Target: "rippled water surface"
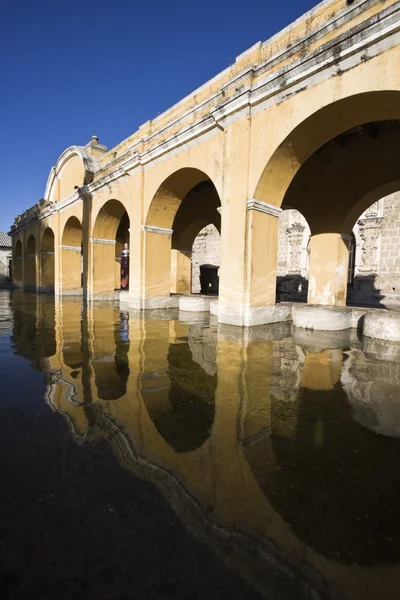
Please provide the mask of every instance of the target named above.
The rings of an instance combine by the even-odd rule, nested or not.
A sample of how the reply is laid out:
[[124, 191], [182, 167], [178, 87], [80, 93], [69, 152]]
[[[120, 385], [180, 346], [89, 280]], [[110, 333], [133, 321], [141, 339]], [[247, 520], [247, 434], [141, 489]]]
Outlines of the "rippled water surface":
[[55, 303], [52, 297], [0, 291], [0, 370], [1, 374], [0, 431], [1, 504], [0, 569], [3, 597], [11, 599], [154, 599], [229, 598], [397, 600], [400, 596], [400, 346], [358, 339], [356, 331], [333, 335], [292, 330], [287, 323], [245, 331], [218, 325], [207, 317], [164, 311], [147, 312], [145, 319], [110, 304], [85, 308], [77, 298]]

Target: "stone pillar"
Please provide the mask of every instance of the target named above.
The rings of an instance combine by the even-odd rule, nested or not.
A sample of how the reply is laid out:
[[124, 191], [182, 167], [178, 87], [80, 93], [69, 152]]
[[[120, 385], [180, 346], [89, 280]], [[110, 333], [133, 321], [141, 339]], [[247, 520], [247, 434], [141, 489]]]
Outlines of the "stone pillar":
[[142, 295], [139, 308], [149, 309], [154, 308], [165, 308], [171, 305], [171, 298], [170, 294], [171, 286], [171, 246], [172, 230], [163, 228], [144, 225], [142, 227], [144, 239], [144, 263], [145, 261]]
[[113, 299], [115, 296], [115, 240], [95, 238], [89, 238], [92, 245], [93, 267], [93, 284], [92, 282], [93, 292], [92, 299]]
[[171, 254], [171, 287], [170, 289], [171, 293], [186, 294], [191, 294], [191, 252], [186, 250], [172, 249]]
[[68, 295], [79, 295], [82, 293], [81, 282], [81, 246], [74, 246], [60, 245], [61, 257], [61, 271], [62, 275], [60, 283], [60, 293]]
[[345, 234], [331, 233], [326, 233], [311, 236], [310, 243], [310, 266], [308, 302], [310, 304], [337, 306], [346, 306], [349, 248], [350, 236]]
[[275, 322], [281, 319], [275, 315], [277, 251], [279, 217], [281, 213], [281, 209], [263, 202], [251, 199], [247, 204], [247, 231], [245, 265], [245, 292], [244, 301], [241, 306], [231, 307], [229, 313], [224, 306], [221, 311], [221, 299], [219, 306], [219, 322], [237, 325], [249, 326]]

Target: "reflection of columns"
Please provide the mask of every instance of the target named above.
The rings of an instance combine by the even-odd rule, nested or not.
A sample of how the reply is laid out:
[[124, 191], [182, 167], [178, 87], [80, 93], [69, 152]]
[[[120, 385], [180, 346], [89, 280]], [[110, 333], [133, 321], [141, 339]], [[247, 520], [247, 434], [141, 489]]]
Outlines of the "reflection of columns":
[[172, 249], [171, 254], [171, 293], [190, 294], [191, 290], [191, 252], [186, 250]]
[[358, 221], [359, 230], [359, 234], [362, 240], [362, 244], [360, 261], [358, 267], [358, 272], [361, 274], [379, 273], [379, 258], [378, 256], [379, 238], [381, 231], [381, 224], [384, 218], [372, 215]]
[[[247, 225], [244, 298], [231, 298], [231, 305], [227, 307], [225, 297], [220, 292], [219, 311], [219, 322], [240, 325], [253, 325], [267, 323], [272, 321], [269, 308], [275, 305], [278, 231], [280, 208], [253, 199], [247, 202]], [[221, 266], [225, 259], [223, 248]], [[232, 277], [236, 276], [232, 272]], [[236, 262], [231, 259], [233, 264]]]
[[310, 265], [309, 286], [308, 303], [312, 304], [346, 306], [349, 247], [350, 236], [344, 234], [332, 233], [318, 234], [310, 237]]
[[[144, 272], [143, 291], [141, 300], [135, 302], [138, 304], [137, 308], [156, 308], [167, 307], [170, 300], [171, 278], [171, 246], [172, 230], [148, 225], [142, 225], [144, 240], [144, 255], [145, 265]], [[131, 298], [131, 305], [135, 301]]]

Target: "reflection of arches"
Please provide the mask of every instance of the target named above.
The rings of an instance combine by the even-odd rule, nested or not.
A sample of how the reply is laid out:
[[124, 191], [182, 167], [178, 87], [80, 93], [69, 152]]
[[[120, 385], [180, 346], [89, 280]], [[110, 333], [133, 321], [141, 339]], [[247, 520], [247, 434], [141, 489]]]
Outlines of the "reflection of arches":
[[206, 173], [194, 168], [183, 168], [170, 175], [159, 187], [152, 200], [147, 215], [145, 229], [145, 296], [165, 299], [169, 297], [171, 292], [190, 293], [191, 267], [190, 256], [194, 240], [201, 229], [212, 222], [219, 231], [221, 226], [221, 218], [218, 209], [220, 205], [219, 195], [213, 183]]
[[53, 230], [47, 227], [42, 237], [41, 246], [41, 291], [54, 292], [55, 272], [55, 257], [54, 253], [55, 249], [54, 235]]
[[61, 288], [63, 293], [73, 295], [77, 295], [81, 294], [82, 280], [82, 227], [78, 218], [74, 216], [69, 218], [65, 224], [62, 236], [62, 243], [61, 247], [62, 251], [61, 260], [62, 265], [61, 270]]
[[130, 219], [124, 206], [119, 200], [109, 200], [101, 208], [96, 218], [93, 230], [93, 294], [109, 294], [113, 295], [115, 290], [120, 288], [120, 258], [122, 247], [125, 242], [129, 243], [129, 227]]
[[164, 378], [161, 374], [144, 373], [142, 377], [145, 381], [153, 376], [161, 378], [154, 381], [155, 387], [150, 387], [142, 390], [142, 396], [147, 408], [148, 412], [158, 431], [169, 445], [177, 452], [181, 453], [194, 451], [202, 446], [210, 436], [215, 414], [215, 395], [217, 380], [217, 375], [209, 375], [194, 361], [188, 343], [170, 345], [168, 356], [168, 378]]
[[16, 286], [20, 286], [22, 283], [22, 244], [20, 240], [17, 240], [15, 247], [14, 255], [13, 268], [13, 281]]
[[25, 286], [29, 289], [36, 289], [36, 240], [34, 236], [30, 235], [27, 241], [26, 247], [25, 260]]

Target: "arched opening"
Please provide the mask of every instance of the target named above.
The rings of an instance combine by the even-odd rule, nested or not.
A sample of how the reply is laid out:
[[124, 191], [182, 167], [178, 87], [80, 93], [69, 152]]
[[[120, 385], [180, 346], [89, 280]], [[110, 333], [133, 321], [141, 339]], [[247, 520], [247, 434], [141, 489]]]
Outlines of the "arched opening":
[[[202, 282], [204, 292], [204, 283], [200, 276], [200, 265], [211, 265], [220, 267], [220, 256], [221, 248], [220, 233], [214, 224], [210, 224], [201, 229], [194, 241], [192, 247], [191, 264], [191, 293], [202, 293]], [[217, 293], [218, 289], [214, 290], [210, 281], [209, 289], [206, 293]]]
[[[310, 279], [308, 302], [314, 304], [342, 305], [346, 303], [349, 251], [352, 229], [357, 218], [376, 199], [375, 190], [384, 188], [389, 192], [399, 188], [399, 176], [396, 161], [396, 149], [400, 140], [400, 93], [391, 91], [362, 94], [341, 100], [325, 107], [307, 119], [292, 131], [271, 157], [256, 187], [255, 199], [276, 207], [290, 207], [299, 210], [307, 220], [311, 229], [310, 252]], [[260, 291], [260, 272], [270, 279], [274, 268], [271, 259], [266, 267], [252, 266], [258, 277], [257, 285]], [[266, 250], [265, 245], [256, 240], [260, 248], [252, 249], [252, 261], [260, 261]], [[272, 244], [275, 236], [271, 236], [270, 252], [273, 253]], [[268, 298], [271, 304], [271, 293]]]
[[34, 290], [36, 289], [36, 240], [34, 236], [30, 235], [27, 241], [26, 247], [25, 260], [25, 286], [27, 289]]
[[15, 246], [13, 262], [13, 279], [14, 285], [20, 287], [22, 284], [22, 244], [20, 240], [18, 240]]
[[92, 236], [93, 244], [93, 298], [114, 297], [115, 290], [128, 289], [129, 285], [129, 234], [130, 222], [128, 214], [123, 204], [117, 200], [109, 200], [100, 210], [96, 218]]
[[55, 273], [55, 260], [54, 247], [55, 249], [54, 234], [51, 228], [46, 228], [42, 237], [41, 246], [41, 252], [40, 256], [41, 260], [41, 291], [54, 293]]
[[164, 305], [168, 302], [171, 293], [188, 294], [198, 289], [198, 282], [193, 286], [192, 259], [193, 245], [198, 234], [206, 227], [213, 225], [219, 233], [221, 229], [220, 201], [218, 193], [212, 181], [204, 172], [193, 168], [183, 168], [169, 176], [159, 188], [154, 196], [147, 215], [145, 230], [145, 307]]
[[71, 295], [82, 295], [82, 267], [83, 263], [82, 258], [82, 225], [77, 217], [70, 217], [65, 224], [62, 236], [61, 253], [61, 288], [62, 294]]
[[278, 243], [277, 272], [276, 301], [279, 302], [289, 301], [294, 302], [307, 302], [308, 286], [308, 250], [310, 235], [310, 229], [306, 220], [302, 214], [297, 210], [288, 208], [282, 212], [279, 218]]

